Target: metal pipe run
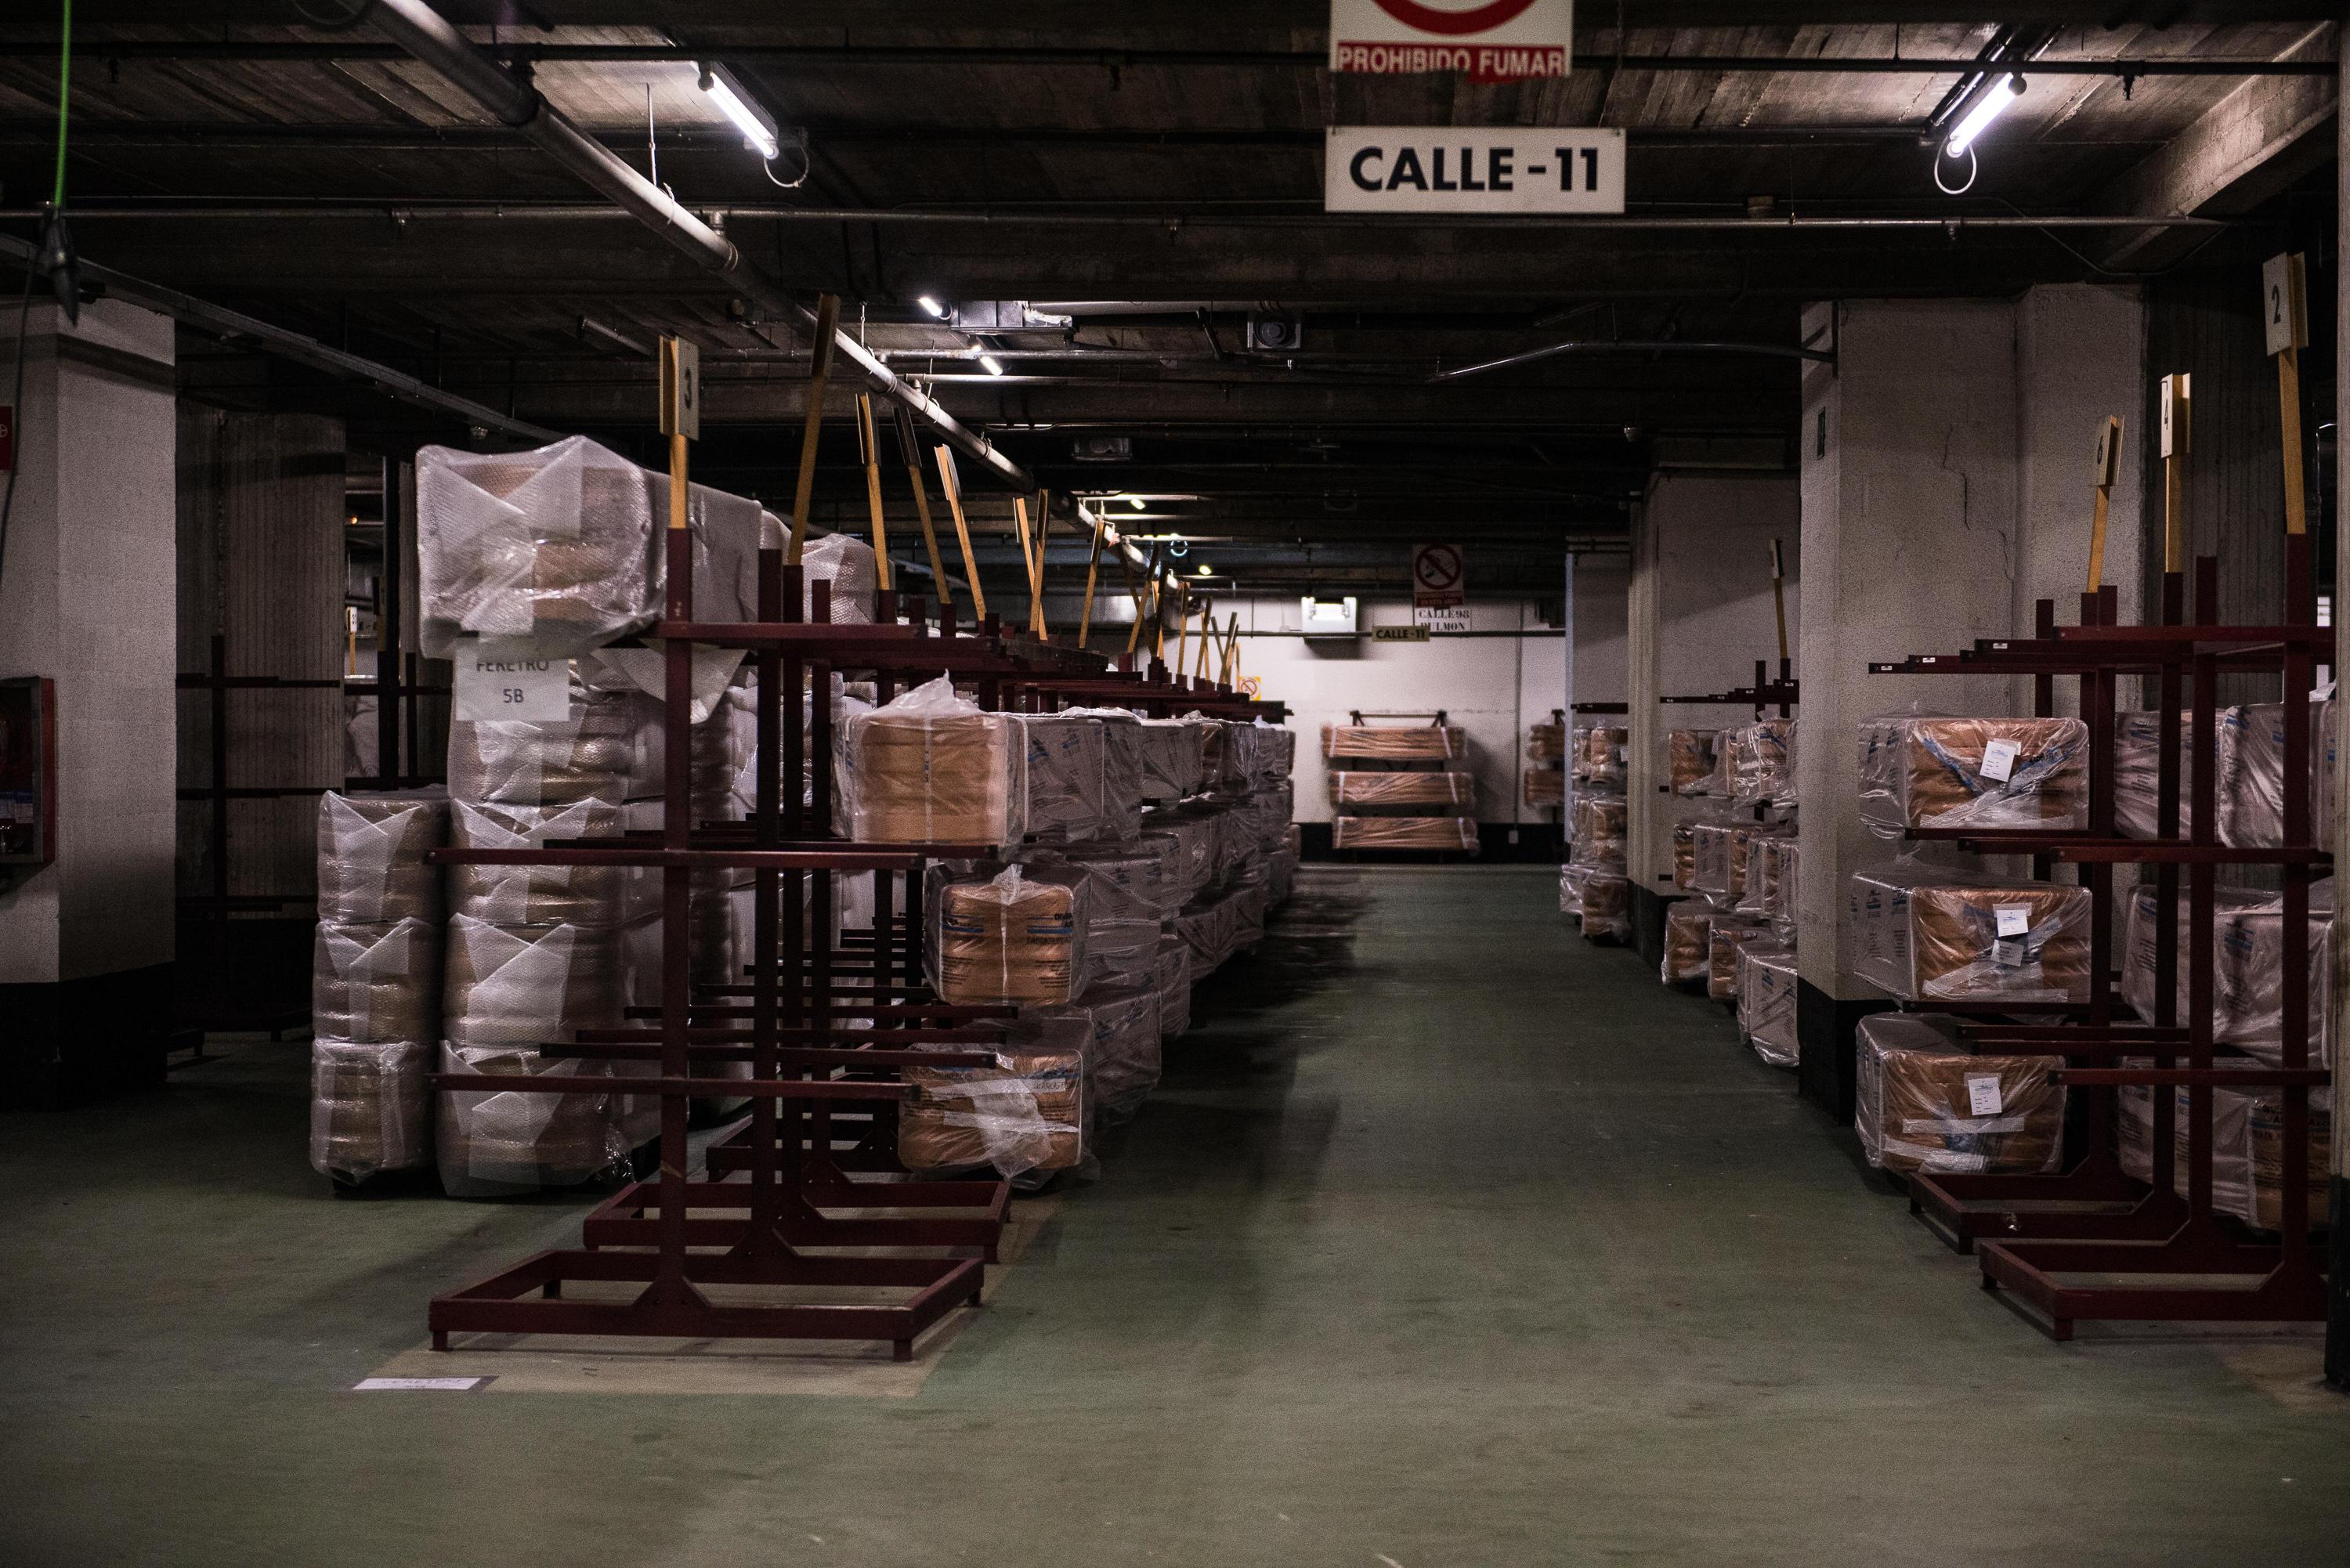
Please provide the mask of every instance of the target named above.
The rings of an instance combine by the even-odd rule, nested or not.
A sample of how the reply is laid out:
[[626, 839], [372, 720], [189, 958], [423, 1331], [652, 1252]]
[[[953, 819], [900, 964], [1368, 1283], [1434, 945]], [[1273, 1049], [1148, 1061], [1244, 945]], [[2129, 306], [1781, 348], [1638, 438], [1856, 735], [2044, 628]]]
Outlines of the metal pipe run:
[[1517, 366], [1566, 355], [1637, 354], [1700, 355], [1781, 358], [1811, 362], [1833, 363], [1835, 356], [1828, 350], [1748, 342], [1704, 341], [1639, 341], [1579, 340], [1557, 343], [1430, 376], [1426, 384], [1434, 385], [1452, 382]]
[[[529, 86], [476, 47], [423, 0], [377, 0], [369, 17], [413, 57], [429, 67], [577, 178], [610, 199], [622, 211], [754, 302], [814, 329], [815, 315], [744, 259], [731, 242], [583, 130]], [[874, 389], [909, 407], [951, 442], [1017, 490], [1034, 489], [1035, 482], [1019, 465], [949, 415], [935, 400], [903, 383], [847, 335], [836, 333], [836, 350], [856, 364]], [[613, 215], [601, 207], [590, 209], [598, 217]]]

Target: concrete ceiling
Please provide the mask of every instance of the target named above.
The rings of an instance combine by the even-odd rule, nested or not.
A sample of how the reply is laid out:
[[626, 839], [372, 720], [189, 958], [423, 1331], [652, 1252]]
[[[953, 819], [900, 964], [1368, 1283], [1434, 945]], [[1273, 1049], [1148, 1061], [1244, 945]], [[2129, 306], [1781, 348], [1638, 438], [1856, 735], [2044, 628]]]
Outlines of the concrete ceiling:
[[[2332, 156], [2332, 75], [2241, 75], [2230, 62], [2328, 63], [2334, 36], [2318, 5], [2037, 5], [1970, 24], [1918, 4], [1778, 5], [1680, 0], [1585, 5], [1576, 72], [1560, 82], [1479, 87], [1440, 78], [1332, 78], [1321, 67], [1323, 5], [1201, 0], [1129, 24], [1114, 8], [1033, 0], [987, 5], [796, 4], [775, 23], [737, 4], [537, 0], [442, 8], [532, 76], [546, 98], [699, 213], [717, 212], [744, 255], [797, 294], [840, 293], [853, 331], [1056, 489], [1153, 496], [1131, 529], [1188, 532], [1281, 581], [1367, 582], [1363, 558], [1428, 535], [1473, 539], [1496, 570], [1549, 583], [1565, 548], [1620, 535], [1627, 503], [1658, 464], [1792, 465], [1800, 305], [1821, 296], [2011, 293], [2038, 282], [2144, 275], [2189, 259], [2211, 229], [2076, 226], [2112, 214], [2239, 219]], [[806, 388], [806, 346], [595, 197], [368, 26], [306, 26], [293, 4], [115, 3], [78, 31], [69, 187], [80, 249], [93, 261], [314, 335], [518, 418], [650, 453], [653, 339], [674, 330], [702, 343], [709, 386], [700, 475], [768, 497], [789, 493]], [[1319, 211], [1321, 129], [1345, 123], [1614, 125], [1629, 132], [1630, 223], [1445, 224], [1329, 218]], [[182, 374], [191, 394], [235, 405], [340, 412], [363, 445], [465, 438], [461, 423], [191, 332]], [[55, 145], [55, 44], [25, 6], [0, 24], [0, 198], [24, 237]], [[1963, 198], [1938, 193], [1921, 134], [1962, 74], [1889, 62], [1967, 60], [2003, 39], [2029, 44], [2031, 90], [1983, 144], [1980, 181]], [[695, 88], [692, 57], [722, 59], [808, 149], [805, 183], [791, 150], [765, 171]], [[1014, 301], [1073, 321], [993, 331], [1011, 375], [995, 380], [914, 303], [922, 293], [960, 305]], [[835, 394], [818, 509], [862, 524], [850, 402]], [[1301, 318], [1295, 351], [1249, 349], [1247, 317], [1275, 309]], [[1431, 376], [1569, 339], [1581, 351], [1440, 385]], [[1080, 440], [1120, 435], [1130, 461], [1080, 462]], [[2122, 59], [2182, 65], [2199, 74], [2095, 74]], [[1681, 63], [1732, 55], [1771, 63], [1731, 71]], [[889, 464], [892, 512], [910, 506]]]

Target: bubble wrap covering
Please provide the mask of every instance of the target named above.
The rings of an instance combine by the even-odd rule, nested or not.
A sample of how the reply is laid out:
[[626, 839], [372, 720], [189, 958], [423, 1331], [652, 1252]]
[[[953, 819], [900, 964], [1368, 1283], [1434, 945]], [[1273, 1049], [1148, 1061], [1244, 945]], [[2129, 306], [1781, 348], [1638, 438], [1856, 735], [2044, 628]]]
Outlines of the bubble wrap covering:
[[[1897, 996], [1916, 1001], [2080, 1003], [2088, 1001], [2090, 895], [2086, 888], [2033, 882], [2000, 882], [1929, 867], [1894, 866], [1854, 874], [1848, 891], [1848, 923], [1858, 938], [1855, 973]], [[2002, 911], [2013, 911], [2025, 928], [2017, 937], [2001, 938], [1996, 930]]]
[[357, 1043], [319, 1035], [312, 1041], [309, 1159], [313, 1168], [338, 1180], [356, 1184], [382, 1172], [419, 1168], [432, 1160], [431, 1077], [439, 1048], [429, 1041], [380, 1044]]
[[2022, 1174], [2051, 1174], [2062, 1168], [2066, 1090], [2047, 1078], [2064, 1061], [2053, 1056], [1975, 1054], [1960, 1044], [1956, 1020], [1943, 1015], [1889, 1012], [1867, 1015], [1858, 1023], [1856, 1127], [1870, 1166], [1904, 1172]]
[[2085, 723], [2072, 718], [1941, 718], [1894, 717], [1864, 722], [1858, 728], [1861, 817], [1878, 836], [1898, 838], [1912, 828], [2036, 829], [2078, 831], [2087, 827], [2088, 736]]
[[1767, 1065], [1794, 1067], [1800, 1062], [1800, 1043], [1797, 1028], [1797, 955], [1793, 948], [1757, 941], [1740, 947], [1737, 1006], [1740, 1029], [1752, 1050]]
[[[872, 624], [879, 586], [878, 561], [870, 545], [851, 535], [836, 534], [806, 540], [803, 546], [803, 619], [814, 619], [815, 584], [820, 580], [829, 582], [829, 621], [838, 624]], [[787, 526], [778, 523], [769, 542], [779, 548], [786, 543]], [[752, 602], [755, 608], [755, 575]]]
[[1078, 1168], [1087, 1158], [1086, 1048], [1090, 1040], [1082, 1023], [1069, 1019], [1058, 1029], [1059, 1044], [1004, 1044], [997, 1050], [997, 1065], [979, 1068], [910, 1067], [901, 1075], [913, 1095], [899, 1108], [899, 1155], [910, 1170], [931, 1172], [992, 1168], [1006, 1178]]
[[394, 922], [364, 923], [320, 921], [314, 939], [313, 1029], [315, 1036], [359, 1044], [427, 1043], [441, 1033], [441, 944], [438, 928], [411, 917]]
[[1107, 824], [1107, 727], [1100, 718], [1056, 713], [1011, 715], [1025, 748], [1025, 836], [1031, 840], [1065, 843], [1088, 842], [1104, 836]]
[[425, 863], [425, 853], [445, 843], [451, 807], [444, 793], [416, 792], [347, 794], [334, 791], [322, 794], [317, 826], [317, 915], [321, 920], [358, 923], [394, 922], [411, 918], [437, 924], [442, 914], [440, 868]]
[[[2283, 1091], [2276, 1088], [2242, 1090], [2213, 1088], [2212, 1201], [2214, 1209], [2262, 1231], [2273, 1232], [2282, 1229], [2283, 1199]], [[2141, 1180], [2151, 1181], [2153, 1088], [2128, 1085], [2117, 1091], [2118, 1151], [2123, 1170]], [[2313, 1230], [2328, 1222], [2330, 1207], [2331, 1145], [2331, 1090], [2320, 1087], [2309, 1091], [2307, 1166], [2312, 1187], [2308, 1210]], [[2190, 1116], [2189, 1090], [2175, 1086], [2173, 1182], [2178, 1195], [2186, 1196]]]
[[[2222, 888], [2215, 890], [2212, 936], [2211, 1038], [2258, 1057], [2270, 1065], [2283, 1066], [2283, 916], [2281, 898], [2273, 892]], [[2330, 948], [2334, 882], [2330, 877], [2312, 886], [2306, 937], [2309, 1065], [2332, 1066], [2328, 1003], [2331, 981]], [[2150, 1022], [2157, 1016], [2156, 965], [2161, 900], [2156, 888], [2147, 886], [2129, 891], [2120, 992], [2140, 1017]], [[2182, 1026], [2189, 1021], [2189, 909], [2184, 888], [2178, 902], [2174, 1019]]]
[[[574, 657], [650, 626], [661, 611], [666, 589], [667, 475], [642, 469], [586, 438], [575, 437], [530, 452], [483, 455], [429, 446], [417, 453], [421, 649], [430, 658], [453, 658], [458, 638], [471, 636], [526, 645], [539, 657]], [[748, 620], [755, 602], [755, 565], [763, 517], [757, 503], [694, 485], [689, 494], [696, 615], [710, 621]]]
[[836, 811], [843, 836], [859, 842], [1017, 845], [1026, 834], [1026, 747], [1015, 716], [984, 712], [955, 693], [950, 678], [942, 676], [868, 711], [851, 712], [837, 731]]
[[612, 1077], [616, 1087], [608, 1092], [549, 1094], [511, 1090], [443, 1090], [438, 1096], [435, 1150], [442, 1187], [452, 1198], [511, 1197], [547, 1188], [568, 1187], [624, 1174], [632, 1149], [659, 1136], [659, 1099], [619, 1092], [628, 1077], [652, 1075], [650, 1064], [544, 1057], [528, 1046], [465, 1046], [444, 1043], [440, 1057], [442, 1072], [547, 1076]]
[[1082, 1020], [1089, 1033], [1086, 1071], [1087, 1094], [1098, 1119], [1110, 1124], [1131, 1118], [1157, 1085], [1160, 1070], [1160, 1035], [1156, 987], [1148, 984], [1135, 987], [1096, 988], [1071, 1003], [1035, 1010], [1037, 1021]]
[[940, 1001], [951, 1003], [1066, 1003], [1082, 990], [1087, 971], [1087, 909], [1081, 877], [1067, 870], [1014, 865], [989, 876], [959, 875], [937, 866], [925, 879], [926, 967]]
[[562, 925], [501, 926], [460, 915], [450, 921], [445, 959], [443, 1011], [447, 1037], [462, 1045], [563, 1044], [580, 1028], [618, 1026], [623, 998], [623, 957], [619, 929]]
[[[612, 926], [639, 912], [625, 908], [626, 873], [619, 867], [542, 866], [478, 865], [450, 867], [450, 900], [452, 912], [494, 924]], [[484, 849], [535, 849], [577, 838], [619, 839], [624, 827], [622, 808], [606, 801], [588, 800], [563, 806], [506, 806], [458, 804], [453, 813], [452, 842], [456, 847]]]
[[452, 721], [449, 727], [448, 767], [451, 796], [460, 802], [516, 805], [561, 805], [589, 799], [620, 801], [639, 794], [660, 795], [658, 759], [645, 757], [646, 731], [659, 734], [660, 704], [634, 691], [596, 691], [574, 680], [570, 720], [546, 723]]

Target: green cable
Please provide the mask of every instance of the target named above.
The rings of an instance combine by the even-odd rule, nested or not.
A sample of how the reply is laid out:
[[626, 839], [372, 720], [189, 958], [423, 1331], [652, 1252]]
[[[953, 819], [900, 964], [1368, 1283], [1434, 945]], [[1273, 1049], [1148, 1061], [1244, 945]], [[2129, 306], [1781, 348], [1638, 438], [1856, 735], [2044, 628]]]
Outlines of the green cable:
[[63, 16], [60, 55], [60, 78], [56, 166], [52, 207], [61, 212], [64, 203], [66, 185], [66, 162], [72, 0], [63, 0]]

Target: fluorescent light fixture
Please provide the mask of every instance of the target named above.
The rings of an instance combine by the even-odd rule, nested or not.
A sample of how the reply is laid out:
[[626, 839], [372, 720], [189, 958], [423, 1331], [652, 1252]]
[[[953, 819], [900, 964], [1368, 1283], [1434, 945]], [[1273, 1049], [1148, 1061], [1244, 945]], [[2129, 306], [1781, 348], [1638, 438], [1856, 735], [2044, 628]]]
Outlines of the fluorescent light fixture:
[[1202, 562], [1197, 566], [1196, 575], [1202, 576], [1208, 576], [1212, 575], [1212, 569], [1209, 564]]
[[979, 356], [979, 362], [983, 369], [992, 377], [1002, 377], [1006, 373], [1003, 365], [993, 354], [983, 353]]
[[917, 303], [922, 310], [934, 318], [944, 319], [947, 314], [946, 306], [934, 296], [928, 295], [919, 296]]
[[1985, 88], [1958, 124], [1946, 143], [1946, 152], [1952, 157], [1960, 156], [2023, 93], [2024, 86], [2021, 77], [2010, 74]]
[[743, 134], [746, 147], [760, 153], [764, 159], [773, 160], [780, 149], [775, 123], [752, 101], [750, 96], [723, 66], [705, 63], [702, 67], [699, 86]]
[[1130, 506], [1135, 510], [1139, 511], [1146, 509], [1146, 500], [1140, 495], [1128, 495], [1126, 499]]

